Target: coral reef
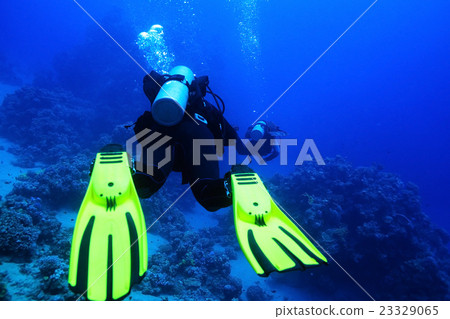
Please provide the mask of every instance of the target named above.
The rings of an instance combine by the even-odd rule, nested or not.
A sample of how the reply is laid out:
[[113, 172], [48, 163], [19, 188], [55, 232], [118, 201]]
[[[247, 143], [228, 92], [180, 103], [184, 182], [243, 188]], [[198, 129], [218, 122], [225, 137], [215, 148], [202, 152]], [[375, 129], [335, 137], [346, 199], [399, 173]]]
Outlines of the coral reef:
[[[450, 235], [433, 226], [421, 209], [417, 186], [402, 181], [395, 175], [384, 172], [380, 166], [354, 168], [342, 158], [327, 159], [327, 166], [304, 164], [287, 176], [276, 175], [266, 184], [272, 195], [323, 247], [378, 300], [441, 300], [449, 298], [450, 255], [447, 248]], [[87, 150], [75, 156], [62, 156], [58, 162], [38, 172], [30, 172], [18, 178], [11, 193], [4, 198], [0, 206], [0, 253], [14, 262], [26, 260], [32, 262], [23, 266], [23, 273], [35, 278], [36, 283], [26, 294], [33, 300], [68, 300], [76, 298], [68, 291], [66, 283], [70, 245], [71, 230], [62, 227], [51, 209], [66, 206], [78, 209], [88, 183], [89, 164], [94, 153]], [[149, 258], [149, 270], [141, 283], [134, 287], [145, 295], [158, 296], [162, 299], [191, 300], [238, 300], [242, 293], [242, 280], [232, 277], [230, 259], [236, 258], [239, 247], [235, 237], [231, 209], [215, 213], [218, 223], [215, 227], [193, 231], [185, 219], [183, 212], [193, 208], [194, 201], [192, 196], [183, 197], [175, 206], [170, 206], [186, 188], [175, 175], [157, 194], [142, 202], [147, 224], [151, 232], [166, 239], [167, 243], [158, 247]], [[295, 287], [306, 287], [312, 299], [365, 299], [366, 297], [330, 259], [330, 266], [309, 270], [307, 274], [299, 272], [286, 273], [269, 279], [273, 285], [282, 284]], [[248, 300], [270, 300], [273, 296], [257, 285], [251, 285], [246, 292]], [[0, 298], [10, 299], [5, 285], [0, 279]], [[116, 128], [118, 133], [102, 136], [105, 141], [122, 134], [121, 128]]]
[[66, 207], [78, 209], [85, 192], [88, 184], [90, 164], [93, 158], [85, 154], [81, 154], [71, 157], [62, 157], [55, 165], [50, 165], [38, 172], [30, 171], [26, 174], [18, 177], [14, 184], [12, 194], [27, 197], [36, 198], [48, 207]]
[[[70, 247], [70, 231], [61, 228], [61, 224], [50, 210], [44, 206], [39, 198], [29, 197], [29, 198], [9, 193], [0, 207], [0, 257], [4, 260], [15, 263], [22, 263], [21, 272], [24, 276], [31, 276], [35, 279], [36, 285], [27, 286], [22, 292], [31, 299], [38, 300], [61, 300], [70, 299], [71, 295], [67, 288], [67, 276], [68, 266], [64, 261], [68, 262]], [[4, 287], [0, 286], [0, 294], [4, 291]]]
[[247, 288], [246, 296], [249, 301], [267, 301], [272, 299], [272, 296], [264, 291], [260, 286], [256, 285], [252, 285]]
[[174, 208], [167, 217], [171, 217], [160, 221], [160, 233], [167, 239], [169, 243], [160, 247], [156, 253], [151, 256], [149, 261], [150, 269], [140, 286], [143, 293], [159, 296], [174, 295], [176, 299], [183, 300], [229, 300], [238, 299], [242, 291], [242, 284], [239, 279], [230, 276], [231, 266], [227, 255], [214, 250], [214, 235], [206, 229], [199, 232], [194, 232], [188, 229], [182, 213]]
[[33, 224], [32, 217], [24, 212], [13, 210], [15, 209], [7, 204], [0, 207], [0, 253], [18, 257], [30, 257], [36, 249], [36, 242], [40, 234], [40, 229]]
[[17, 164], [22, 167], [34, 167], [36, 162], [53, 163], [62, 156], [75, 154], [91, 146], [91, 140], [95, 140], [99, 133], [104, 122], [100, 114], [94, 111], [94, 104], [76, 98], [70, 93], [63, 91], [51, 91], [29, 87], [25, 87], [9, 95], [5, 98], [0, 108], [0, 134], [14, 141], [18, 146], [9, 150], [19, 157]]
[[58, 256], [45, 256], [38, 259], [36, 263], [39, 270], [39, 274], [38, 279], [41, 281], [42, 291], [48, 294], [52, 295], [63, 294], [64, 292], [68, 292], [67, 285], [67, 279], [68, 265], [61, 260]]
[[[167, 180], [162, 188], [156, 193], [152, 195], [149, 199], [141, 200], [142, 207], [145, 214], [146, 222], [148, 226], [154, 224], [151, 229], [152, 233], [161, 234], [169, 234], [173, 231], [185, 231], [187, 226], [183, 215], [180, 211], [188, 211], [192, 210], [195, 204], [195, 200], [193, 196], [186, 195], [179, 199], [177, 198], [189, 187], [185, 185], [181, 185], [181, 175], [176, 173], [171, 173], [171, 175]], [[165, 212], [162, 222], [153, 223]], [[172, 204], [178, 199], [176, 205], [172, 207]]]
[[[293, 173], [287, 176], [276, 175], [267, 185], [278, 202], [341, 264], [365, 287], [371, 292], [375, 299], [386, 300], [441, 300], [450, 298], [449, 290], [450, 256], [448, 249], [449, 235], [431, 224], [427, 216], [422, 212], [417, 187], [411, 183], [405, 183], [396, 175], [384, 172], [380, 166], [354, 168], [341, 157], [326, 160], [327, 166], [317, 166], [309, 163], [299, 167]], [[331, 267], [314, 272], [315, 276], [306, 276], [300, 277], [299, 273], [285, 276], [286, 284], [295, 285], [294, 278], [320, 290], [321, 297], [326, 299], [365, 298], [363, 294], [358, 295], [357, 288], [349, 286], [354, 284], [331, 262]]]
[[57, 243], [61, 238], [61, 224], [56, 218], [52, 212], [43, 207], [39, 198], [32, 197], [28, 198], [12, 194], [8, 194], [0, 207], [0, 251], [15, 258], [30, 257], [36, 254], [38, 245], [46, 244], [51, 246]]

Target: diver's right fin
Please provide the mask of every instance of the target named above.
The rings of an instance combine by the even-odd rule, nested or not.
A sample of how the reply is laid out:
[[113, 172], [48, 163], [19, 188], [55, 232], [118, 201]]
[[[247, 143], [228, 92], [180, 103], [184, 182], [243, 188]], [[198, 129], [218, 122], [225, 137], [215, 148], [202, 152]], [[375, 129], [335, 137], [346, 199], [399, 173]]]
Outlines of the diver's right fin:
[[239, 165], [233, 167], [231, 173], [231, 179], [235, 227], [239, 243], [244, 254], [252, 267], [259, 276], [268, 276], [272, 271], [283, 272], [293, 270], [303, 270], [323, 264], [327, 264], [327, 259], [277, 206], [266, 189], [258, 175], [246, 166]]

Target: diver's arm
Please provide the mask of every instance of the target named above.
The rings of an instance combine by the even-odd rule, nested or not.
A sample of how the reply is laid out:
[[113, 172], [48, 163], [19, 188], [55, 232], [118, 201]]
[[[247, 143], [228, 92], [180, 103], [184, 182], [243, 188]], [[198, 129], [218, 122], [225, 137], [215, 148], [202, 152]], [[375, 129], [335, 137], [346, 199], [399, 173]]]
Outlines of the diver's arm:
[[160, 74], [153, 70], [143, 78], [143, 89], [145, 94], [149, 100], [152, 105], [162, 85], [164, 84], [166, 80], [164, 76]]

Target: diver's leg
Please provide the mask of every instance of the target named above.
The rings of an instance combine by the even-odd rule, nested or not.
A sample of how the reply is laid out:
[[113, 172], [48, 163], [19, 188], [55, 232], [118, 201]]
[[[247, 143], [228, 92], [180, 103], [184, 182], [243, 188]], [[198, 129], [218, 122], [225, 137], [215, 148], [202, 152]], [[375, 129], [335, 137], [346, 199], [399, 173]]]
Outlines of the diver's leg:
[[209, 211], [213, 212], [219, 209], [227, 207], [231, 205], [232, 201], [227, 190], [225, 186], [226, 179], [204, 179], [200, 178], [196, 183], [192, 185], [192, 191], [194, 195], [197, 200], [203, 207]]
[[[163, 185], [172, 170], [174, 158], [173, 150], [173, 146], [170, 144], [159, 147], [152, 151], [153, 158], [149, 159], [148, 149], [157, 141], [144, 145], [142, 151], [141, 158], [136, 165], [136, 172], [133, 176], [133, 179], [139, 198], [148, 198], [159, 190]], [[169, 147], [170, 149], [170, 157], [166, 163], [160, 167], [158, 167], [161, 162], [166, 160], [167, 155], [165, 150]]]
[[[221, 208], [229, 207], [232, 203], [231, 197], [225, 186], [226, 179], [220, 177], [219, 165], [218, 161], [206, 160], [203, 155], [199, 165], [193, 165], [192, 169], [190, 182], [192, 187], [192, 192], [199, 203], [206, 209], [211, 212], [216, 211]], [[204, 154], [214, 154], [215, 150], [214, 146], [207, 146], [201, 149]], [[192, 184], [196, 179], [198, 181], [194, 184]]]
[[[200, 165], [194, 165], [193, 156], [193, 139], [213, 139], [213, 135], [203, 122], [198, 125], [189, 120], [183, 122], [178, 126], [175, 138], [182, 147], [184, 161], [188, 161], [189, 165], [184, 165], [183, 172], [186, 176], [186, 180], [191, 184], [192, 191], [196, 199], [203, 207], [209, 211], [215, 211], [221, 208], [230, 206], [232, 202], [228, 192], [224, 185], [226, 179], [220, 178], [220, 174], [218, 161], [208, 160], [202, 155], [200, 155]], [[204, 145], [201, 149], [202, 154], [216, 154], [216, 147], [213, 145]]]

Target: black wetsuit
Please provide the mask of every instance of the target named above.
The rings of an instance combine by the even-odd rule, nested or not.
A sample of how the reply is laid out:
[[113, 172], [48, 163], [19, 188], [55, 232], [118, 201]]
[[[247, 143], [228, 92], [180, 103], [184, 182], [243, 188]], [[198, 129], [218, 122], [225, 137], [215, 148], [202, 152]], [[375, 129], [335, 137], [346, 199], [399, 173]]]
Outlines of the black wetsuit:
[[[148, 160], [146, 150], [161, 139], [157, 138], [148, 143], [141, 144], [143, 149], [140, 160], [144, 169], [135, 173], [133, 179], [140, 198], [148, 198], [162, 187], [171, 171], [182, 172], [182, 184], [190, 183], [195, 197], [200, 204], [209, 211], [214, 211], [231, 205], [232, 201], [224, 186], [225, 178], [219, 177], [219, 161], [206, 160], [204, 156], [200, 156], [200, 165], [193, 165], [193, 139], [220, 139], [224, 141], [224, 146], [228, 146], [228, 140], [236, 140], [236, 149], [239, 154], [248, 155], [248, 151], [243, 144], [236, 131], [228, 122], [220, 111], [203, 98], [203, 93], [191, 94], [184, 118], [180, 123], [169, 127], [158, 124], [153, 118], [151, 112], [147, 111], [137, 119], [134, 129], [137, 136], [144, 128], [172, 138], [164, 146], [154, 149], [152, 161]], [[160, 87], [155, 87], [152, 80], [147, 75], [144, 79], [144, 91], [152, 104]], [[201, 154], [216, 154], [216, 146], [201, 146]], [[159, 168], [158, 164], [167, 157], [166, 149], [169, 145], [170, 160]], [[152, 73], [152, 78], [158, 78], [157, 74]], [[152, 168], [150, 174], [149, 172], [148, 167]], [[160, 80], [160, 86], [164, 82]], [[189, 115], [195, 118], [195, 122]], [[193, 90], [199, 91], [198, 87]]]

